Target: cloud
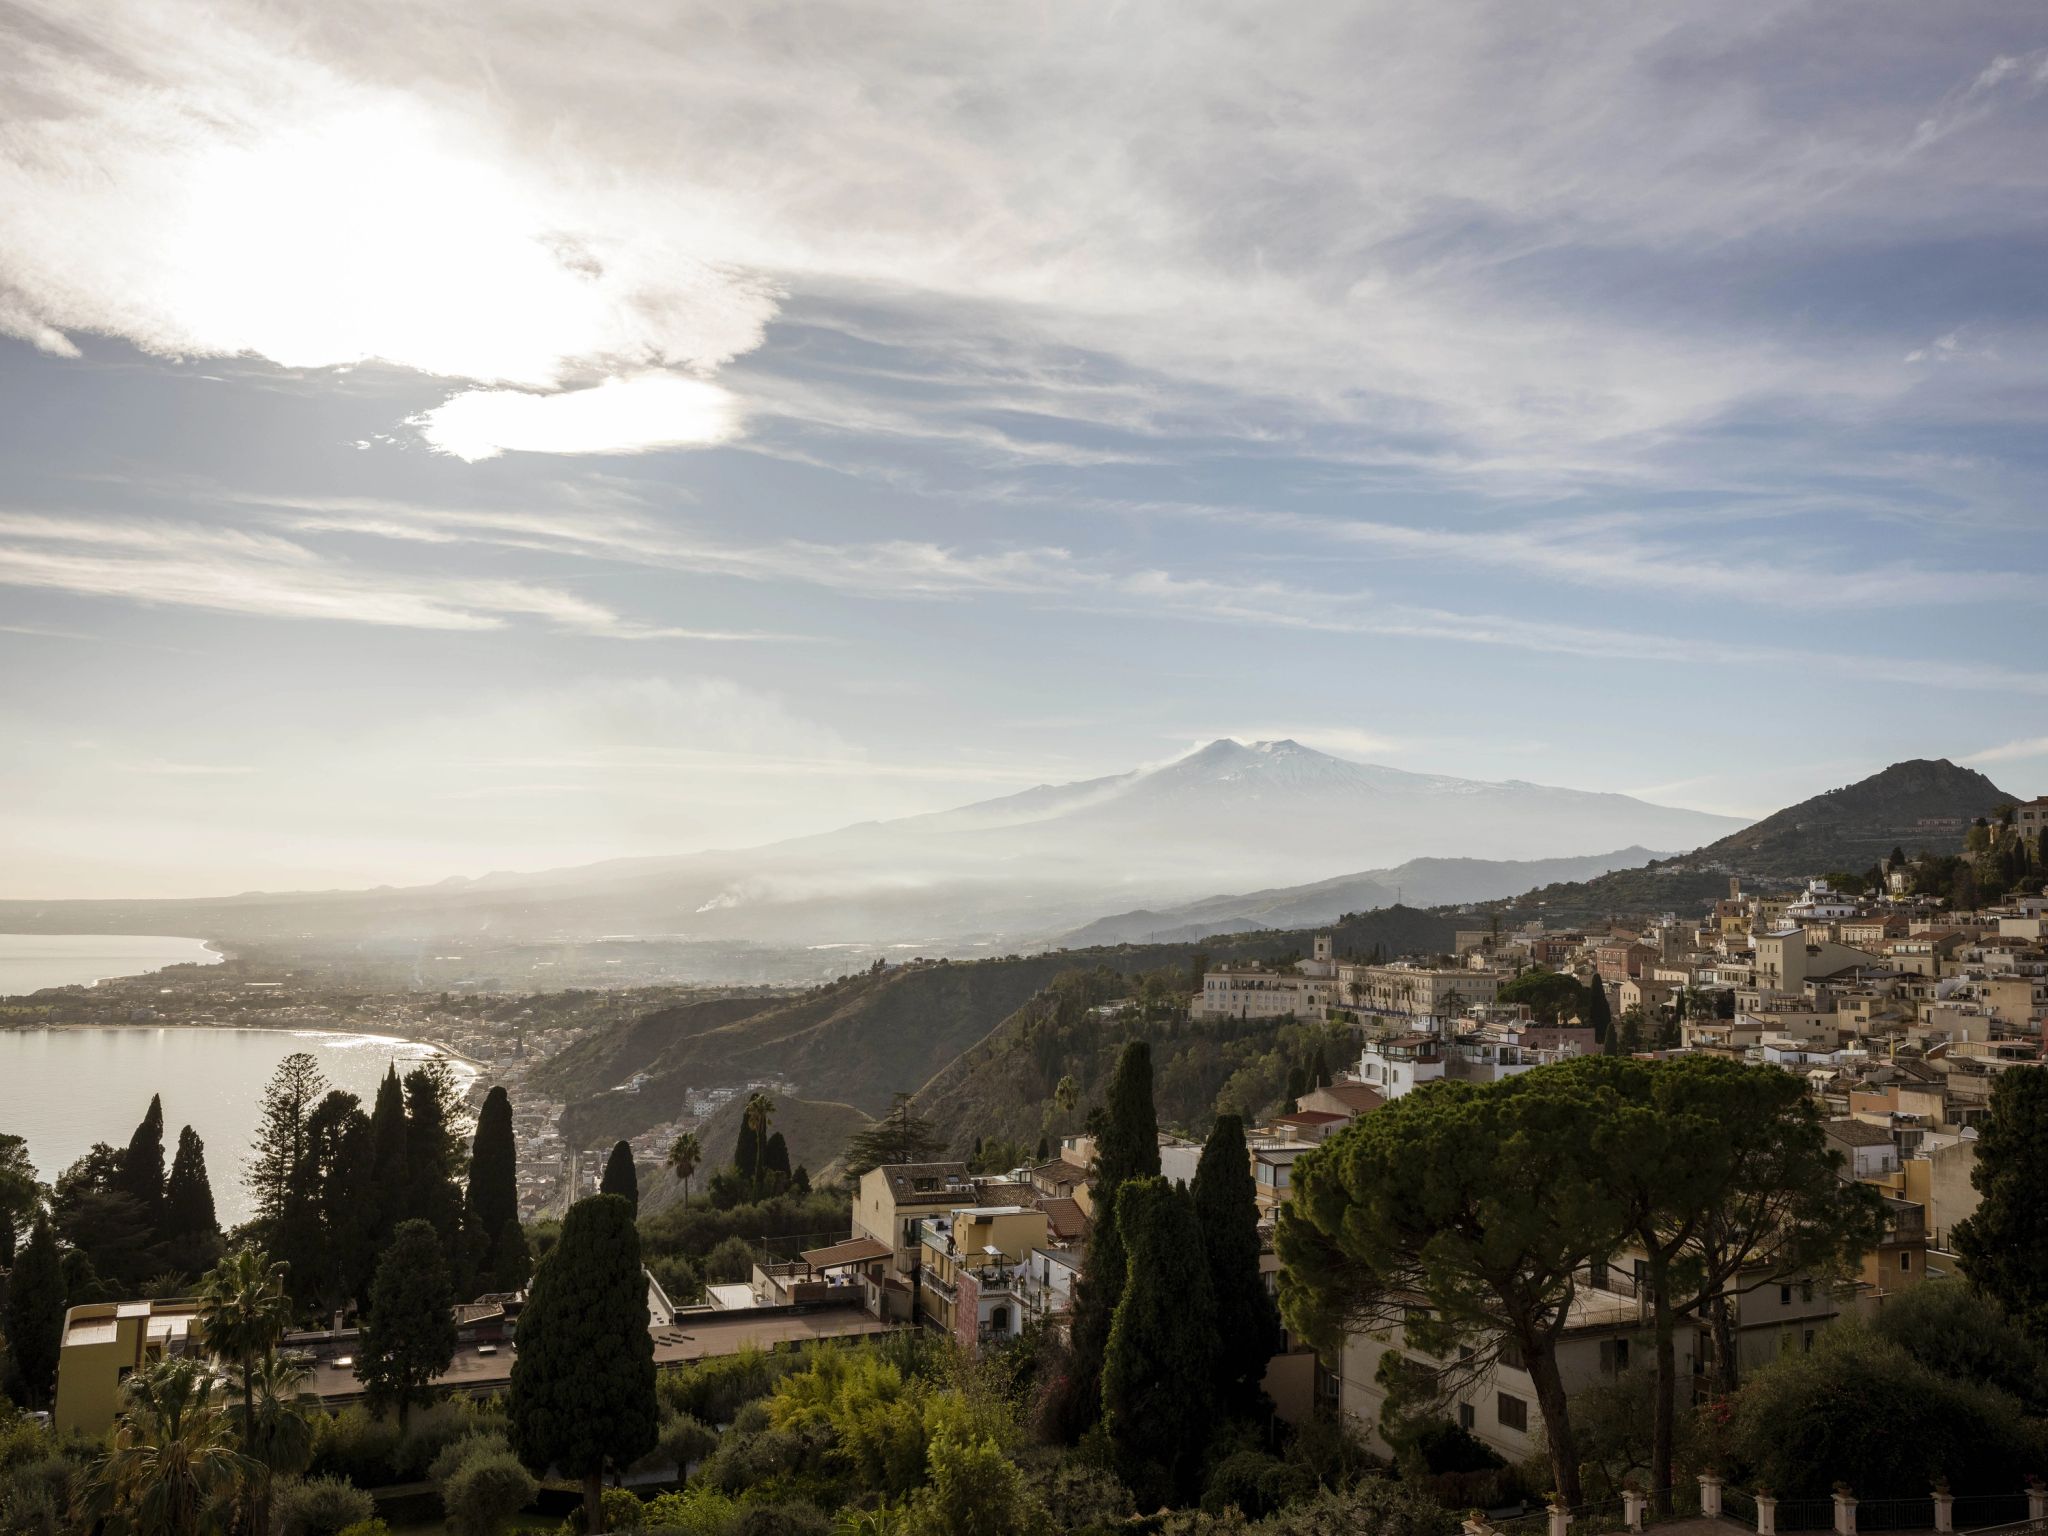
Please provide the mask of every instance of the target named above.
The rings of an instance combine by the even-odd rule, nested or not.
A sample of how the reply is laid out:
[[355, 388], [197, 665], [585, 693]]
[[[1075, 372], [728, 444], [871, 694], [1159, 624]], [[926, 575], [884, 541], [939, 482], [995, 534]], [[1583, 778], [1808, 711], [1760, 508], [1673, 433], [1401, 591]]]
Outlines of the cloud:
[[505, 390], [465, 391], [412, 421], [434, 448], [468, 462], [494, 457], [507, 450], [564, 454], [618, 454], [668, 447], [710, 445], [731, 439], [738, 431], [738, 410], [732, 394], [713, 383], [671, 374], [656, 373], [606, 380], [592, 388], [549, 394]]
[[[1220, 3], [990, 7], [817, 6], [797, 33], [772, 9], [609, 0], [574, 17], [510, 1], [336, 0], [313, 23], [250, 0], [209, 7], [203, 27], [166, 0], [107, 0], [84, 27], [64, 5], [25, 0], [7, 78], [22, 101], [0, 154], [0, 324], [56, 351], [75, 333], [113, 334], [165, 355], [250, 354], [299, 368], [384, 360], [436, 376], [544, 393], [652, 371], [753, 390], [833, 433], [908, 430], [982, 451], [1116, 455], [1117, 445], [1077, 442], [1120, 387], [1116, 422], [1167, 436], [1341, 427], [1320, 449], [1463, 450], [1480, 462], [1612, 463], [1761, 403], [1793, 399], [1817, 413], [1882, 409], [1914, 384], [1871, 367], [1859, 337], [1766, 314], [1628, 302], [1644, 279], [1682, 291], [1698, 254], [1743, 251], [1749, 272], [1826, 255], [1835, 240], [2018, 228], [2032, 160], [2024, 129], [1975, 112], [2006, 78], [1968, 87], [1936, 136], [1971, 130], [1972, 177], [1900, 152], [1973, 44], [1933, 15], [1899, 14], [1868, 48], [1922, 62], [1896, 91], [1828, 94], [1780, 79], [1781, 61], [1823, 54], [1852, 77], [1863, 47], [1788, 0], [1735, 8], [1683, 4], [1564, 16], [1510, 3], [1425, 8], [1384, 0], [1285, 18]], [[860, 424], [849, 394], [877, 395], [869, 358], [803, 390], [764, 367], [769, 322], [795, 307], [866, 310], [870, 328], [960, 394]], [[1067, 443], [989, 417], [995, 394], [1063, 425]], [[489, 428], [461, 441], [510, 448]]]
[[562, 631], [621, 638], [765, 639], [781, 637], [639, 625], [579, 594], [519, 581], [401, 574], [355, 567], [275, 535], [235, 529], [124, 519], [94, 519], [0, 512], [0, 585], [49, 589], [89, 596], [296, 620], [319, 620], [436, 630], [496, 630], [516, 618], [536, 619]]
[[1967, 764], [1979, 764], [2021, 761], [2048, 756], [2048, 736], [2012, 741], [1965, 756], [1960, 760]]

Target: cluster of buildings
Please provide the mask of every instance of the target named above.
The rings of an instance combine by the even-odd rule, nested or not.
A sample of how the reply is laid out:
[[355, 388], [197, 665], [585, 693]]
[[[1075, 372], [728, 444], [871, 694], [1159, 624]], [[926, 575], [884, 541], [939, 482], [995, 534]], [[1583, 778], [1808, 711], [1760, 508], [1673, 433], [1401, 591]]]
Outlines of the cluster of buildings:
[[[1890, 1297], [1952, 1267], [1946, 1237], [1974, 1208], [1975, 1137], [1999, 1073], [2039, 1063], [2048, 997], [2048, 895], [2022, 895], [1995, 909], [1962, 912], [1909, 895], [1906, 880], [1863, 898], [1814, 880], [1792, 894], [1743, 893], [1737, 880], [1706, 917], [1558, 931], [1540, 924], [1457, 933], [1453, 955], [1382, 963], [1340, 961], [1321, 940], [1311, 958], [1286, 968], [1232, 966], [1209, 972], [1195, 1010], [1198, 1018], [1294, 1017], [1351, 1021], [1362, 1041], [1356, 1071], [1305, 1099], [1271, 1129], [1308, 1144], [1348, 1121], [1324, 1108], [1358, 1113], [1442, 1078], [1487, 1081], [1578, 1053], [1612, 1048], [1579, 1016], [1544, 1024], [1497, 999], [1507, 982], [1538, 966], [1603, 990], [1618, 1041], [1649, 1055], [1710, 1054], [1774, 1066], [1803, 1078], [1846, 1178], [1872, 1185], [1883, 1195], [1886, 1232], [1852, 1279], [1756, 1273], [1735, 1286], [1722, 1345], [1705, 1323], [1679, 1329], [1679, 1372], [1705, 1380], [1732, 1349], [1736, 1374], [1814, 1342], [1817, 1331], [1841, 1315], [1872, 1313]], [[1431, 1358], [1393, 1326], [1353, 1335], [1335, 1360], [1315, 1365], [1315, 1397], [1342, 1410], [1376, 1449], [1389, 1450], [1380, 1431], [1390, 1354], [1443, 1374], [1457, 1422], [1512, 1463], [1537, 1450], [1542, 1423], [1532, 1381], [1511, 1347], [1470, 1352], [1464, 1363]], [[1582, 1273], [1557, 1355], [1568, 1393], [1628, 1369], [1649, 1318], [1636, 1256], [1621, 1252]], [[1276, 1166], [1260, 1187], [1285, 1200], [1286, 1174]], [[1288, 1150], [1276, 1144], [1253, 1157], [1285, 1162]], [[2048, 820], [2048, 801], [2022, 809]]]

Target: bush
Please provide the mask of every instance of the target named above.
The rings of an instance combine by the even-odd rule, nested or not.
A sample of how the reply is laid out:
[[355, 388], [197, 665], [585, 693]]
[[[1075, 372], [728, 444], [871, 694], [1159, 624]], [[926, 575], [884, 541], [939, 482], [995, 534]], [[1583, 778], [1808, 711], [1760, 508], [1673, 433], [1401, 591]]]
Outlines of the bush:
[[395, 1421], [377, 1418], [358, 1404], [316, 1424], [315, 1447], [311, 1467], [314, 1472], [336, 1476], [360, 1487], [374, 1487], [400, 1481], [397, 1463], [402, 1438]]
[[692, 1415], [679, 1413], [665, 1418], [662, 1423], [658, 1443], [658, 1453], [665, 1460], [674, 1463], [685, 1475], [692, 1464], [706, 1459], [717, 1449], [719, 1438], [717, 1432]]
[[352, 1526], [370, 1520], [376, 1511], [372, 1495], [339, 1477], [330, 1475], [279, 1482], [272, 1506], [281, 1536], [334, 1536]]
[[1252, 1529], [1260, 1536], [1354, 1536], [1358, 1532], [1371, 1532], [1375, 1536], [1454, 1536], [1460, 1521], [1426, 1495], [1386, 1478], [1369, 1476], [1343, 1492], [1324, 1490], [1258, 1523]]
[[[493, 1449], [480, 1443], [463, 1458], [441, 1491], [451, 1529], [459, 1536], [492, 1536], [508, 1518], [534, 1500], [539, 1484], [509, 1449]], [[638, 1516], [639, 1506], [636, 1498], [634, 1513]]]
[[1315, 1491], [1317, 1485], [1312, 1474], [1300, 1463], [1290, 1463], [1255, 1450], [1241, 1450], [1222, 1459], [1213, 1469], [1200, 1503], [1203, 1509], [1215, 1515], [1233, 1507], [1252, 1520], [1260, 1519]]
[[713, 1426], [732, 1423], [743, 1406], [770, 1393], [781, 1376], [796, 1366], [793, 1355], [771, 1355], [750, 1347], [731, 1355], [706, 1359], [682, 1370], [662, 1373], [657, 1380], [657, 1398], [664, 1412], [687, 1414]]
[[704, 1279], [710, 1283], [732, 1283], [749, 1281], [756, 1261], [753, 1247], [742, 1237], [734, 1235], [722, 1240], [703, 1260], [702, 1268]]
[[427, 1469], [427, 1477], [445, 1497], [447, 1485], [452, 1481], [464, 1463], [474, 1455], [510, 1452], [509, 1439], [502, 1433], [492, 1429], [471, 1432], [445, 1446]]
[[813, 1505], [799, 1502], [743, 1504], [729, 1530], [729, 1536], [833, 1536], [832, 1521]]
[[739, 1506], [734, 1499], [708, 1486], [695, 1486], [684, 1490], [660, 1495], [646, 1505], [644, 1515], [648, 1529], [674, 1530], [684, 1536], [725, 1536]]
[[1959, 1278], [1928, 1279], [1887, 1299], [1876, 1321], [1877, 1332], [1934, 1372], [1959, 1380], [1997, 1387], [2014, 1395], [2028, 1412], [2037, 1414], [2048, 1407], [2048, 1355], [1994, 1300], [1979, 1293]]
[[1840, 1480], [1864, 1498], [1922, 1497], [1935, 1479], [1945, 1477], [1958, 1495], [2004, 1491], [2013, 1483], [2013, 1469], [2040, 1465], [2041, 1427], [2023, 1419], [2016, 1399], [1994, 1388], [1963, 1383], [1929, 1370], [1897, 1344], [1851, 1321], [1823, 1330], [1811, 1352], [1784, 1355], [1755, 1373], [1737, 1396], [1731, 1428], [1731, 1446], [1752, 1477], [1784, 1498], [1823, 1497]]
[[384, 1520], [374, 1517], [349, 1526], [339, 1533], [339, 1536], [392, 1536], [390, 1528]]

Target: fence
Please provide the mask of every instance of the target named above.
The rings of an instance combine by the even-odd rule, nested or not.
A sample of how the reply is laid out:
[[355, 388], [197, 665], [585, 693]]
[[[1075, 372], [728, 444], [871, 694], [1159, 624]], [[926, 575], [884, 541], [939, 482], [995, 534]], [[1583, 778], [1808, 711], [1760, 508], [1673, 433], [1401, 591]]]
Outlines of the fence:
[[1859, 1501], [1855, 1512], [1857, 1531], [1932, 1531], [1935, 1527], [1935, 1502], [1931, 1496], [1901, 1499], [1868, 1499]]
[[1778, 1533], [1833, 1530], [1836, 1518], [1835, 1504], [1832, 1498], [1777, 1501], [1775, 1515], [1775, 1528]]
[[2030, 1519], [2029, 1499], [2024, 1492], [2008, 1494], [1957, 1496], [1953, 1501], [1953, 1525], [1958, 1532], [1968, 1532], [2022, 1523]]

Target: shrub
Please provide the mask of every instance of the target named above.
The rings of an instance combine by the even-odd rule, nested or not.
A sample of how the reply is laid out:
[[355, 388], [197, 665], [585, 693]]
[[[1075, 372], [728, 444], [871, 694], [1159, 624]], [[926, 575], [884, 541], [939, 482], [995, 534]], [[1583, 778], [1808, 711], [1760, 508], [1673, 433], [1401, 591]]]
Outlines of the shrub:
[[1785, 1355], [1754, 1373], [1737, 1398], [1731, 1430], [1733, 1447], [1756, 1480], [1788, 1498], [1825, 1497], [1837, 1480], [1847, 1482], [1863, 1498], [1921, 1497], [1934, 1479], [1945, 1477], [1958, 1495], [2000, 1491], [2012, 1482], [2012, 1468], [2040, 1465], [2040, 1426], [2023, 1420], [2016, 1400], [1991, 1387], [1963, 1383], [1929, 1370], [1898, 1345], [1855, 1323], [1838, 1323], [1823, 1331], [1811, 1352]]
[[330, 1475], [280, 1482], [273, 1497], [273, 1510], [281, 1536], [332, 1536], [374, 1517], [375, 1505], [369, 1493], [338, 1477]]
[[799, 1502], [743, 1504], [729, 1530], [729, 1536], [833, 1536], [832, 1521], [813, 1505]]
[[1253, 1450], [1242, 1450], [1225, 1457], [1213, 1469], [1200, 1503], [1203, 1509], [1215, 1515], [1234, 1507], [1250, 1519], [1259, 1519], [1314, 1491], [1318, 1485], [1306, 1467]]
[[[534, 1500], [539, 1484], [508, 1449], [494, 1449], [478, 1442], [462, 1460], [444, 1486], [442, 1496], [452, 1530], [459, 1536], [494, 1536], [506, 1519]], [[634, 1517], [639, 1517], [639, 1501], [634, 1499]]]
[[686, 1472], [692, 1464], [704, 1460], [716, 1450], [720, 1439], [717, 1432], [692, 1415], [678, 1413], [666, 1418], [662, 1423], [658, 1445], [661, 1457]]
[[1260, 1536], [1352, 1536], [1367, 1530], [1375, 1536], [1450, 1536], [1459, 1529], [1459, 1520], [1424, 1494], [1383, 1477], [1367, 1477], [1343, 1492], [1324, 1490], [1265, 1519], [1252, 1528]]
[[471, 1431], [445, 1446], [434, 1459], [427, 1471], [427, 1477], [446, 1498], [446, 1488], [467, 1460], [476, 1455], [511, 1451], [509, 1441], [503, 1433], [493, 1430]]
[[694, 1486], [683, 1491], [662, 1494], [646, 1505], [644, 1515], [649, 1530], [658, 1529], [673, 1530], [684, 1536], [724, 1536], [738, 1509], [737, 1501], [709, 1486]]
[[703, 1278], [710, 1283], [735, 1283], [750, 1280], [756, 1257], [752, 1246], [742, 1237], [734, 1235], [725, 1238], [705, 1256], [702, 1266]]
[[339, 1533], [339, 1536], [392, 1536], [390, 1528], [383, 1519], [374, 1517], [349, 1526]]
[[364, 1407], [351, 1406], [317, 1424], [312, 1470], [317, 1473], [337, 1476], [361, 1487], [373, 1487], [400, 1481], [397, 1465], [401, 1437], [395, 1422], [372, 1416]]
[[710, 1425], [730, 1424], [744, 1405], [766, 1395], [795, 1363], [791, 1356], [773, 1356], [749, 1347], [731, 1355], [703, 1360], [685, 1369], [661, 1374], [657, 1380], [657, 1398], [665, 1412], [686, 1413]]

